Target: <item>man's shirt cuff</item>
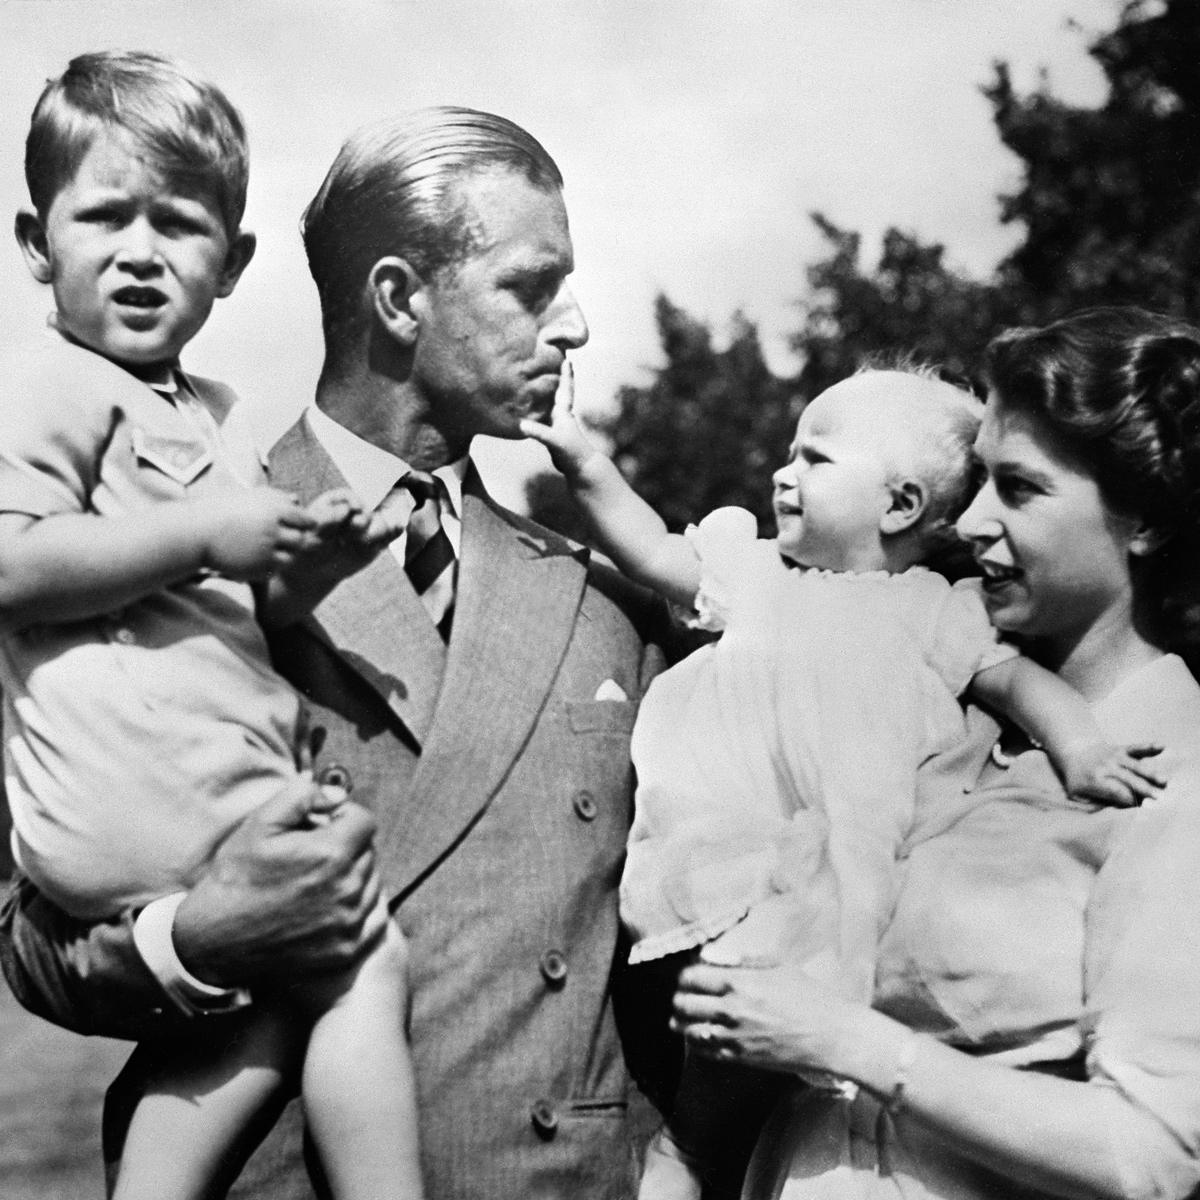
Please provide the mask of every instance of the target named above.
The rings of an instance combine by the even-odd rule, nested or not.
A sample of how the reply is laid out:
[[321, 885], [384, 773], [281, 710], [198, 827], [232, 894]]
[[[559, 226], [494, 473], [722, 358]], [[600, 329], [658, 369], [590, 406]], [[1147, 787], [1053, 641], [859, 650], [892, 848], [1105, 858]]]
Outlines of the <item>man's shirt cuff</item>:
[[250, 1005], [251, 997], [247, 989], [217, 987], [203, 982], [188, 972], [178, 957], [173, 942], [173, 925], [177, 909], [186, 896], [185, 891], [154, 899], [144, 907], [135, 920], [133, 931], [135, 945], [146, 966], [158, 981], [173, 1004], [187, 1016], [199, 1016], [228, 1013]]

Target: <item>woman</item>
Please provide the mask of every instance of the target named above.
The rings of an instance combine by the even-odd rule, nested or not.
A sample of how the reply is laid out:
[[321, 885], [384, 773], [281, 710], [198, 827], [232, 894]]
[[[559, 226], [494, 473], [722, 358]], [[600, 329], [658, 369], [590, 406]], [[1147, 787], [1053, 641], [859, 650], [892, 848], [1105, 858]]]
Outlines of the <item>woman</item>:
[[675, 1002], [675, 1023], [692, 1045], [720, 1060], [785, 1071], [826, 1071], [860, 1085], [851, 1103], [799, 1087], [767, 1123], [750, 1169], [747, 1197], [1188, 1196], [1200, 1183], [1200, 689], [1173, 653], [1198, 610], [1185, 603], [1200, 564], [1200, 330], [1130, 308], [1081, 313], [1043, 329], [1008, 331], [988, 348], [992, 392], [976, 446], [987, 480], [958, 525], [982, 570], [994, 624], [1083, 693], [1115, 742], [1157, 742], [1169, 787], [1139, 809], [1092, 812], [1069, 802], [1042, 752], [1004, 736], [984, 713], [971, 712], [962, 753], [928, 772], [890, 926], [881, 943], [874, 1010], [839, 999], [788, 965], [731, 968], [701, 963], [684, 970]]

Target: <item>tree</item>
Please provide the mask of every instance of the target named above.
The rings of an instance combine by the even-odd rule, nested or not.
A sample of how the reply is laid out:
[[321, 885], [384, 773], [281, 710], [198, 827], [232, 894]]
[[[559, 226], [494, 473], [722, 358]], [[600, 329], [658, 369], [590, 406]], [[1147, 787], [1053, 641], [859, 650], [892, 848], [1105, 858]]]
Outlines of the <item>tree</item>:
[[743, 503], [765, 521], [771, 465], [781, 459], [802, 403], [869, 360], [907, 355], [940, 365], [952, 377], [975, 379], [986, 343], [997, 330], [1016, 323], [1043, 323], [1076, 308], [1099, 303], [1137, 303], [1200, 321], [1200, 43], [1200, 0], [1125, 0], [1112, 31], [1095, 37], [1087, 48], [1106, 74], [1108, 96], [1098, 108], [1073, 107], [1055, 97], [1045, 79], [1027, 96], [1016, 93], [1007, 64], [998, 63], [984, 93], [991, 102], [997, 133], [1024, 165], [1021, 185], [1000, 199], [1000, 220], [1020, 226], [1022, 239], [989, 280], [974, 279], [947, 264], [945, 246], [894, 227], [886, 231], [877, 263], [862, 264], [860, 236], [817, 213], [813, 217], [830, 250], [807, 269], [801, 326], [789, 341], [801, 364], [794, 379], [775, 378], [765, 366], [754, 326], [735, 314], [729, 350], [714, 351], [709, 329], [660, 296], [655, 314], [666, 361], [649, 387], [620, 389], [617, 415], [607, 424], [622, 470], [675, 527], [722, 503]]
[[861, 236], [843, 230], [818, 213], [812, 218], [831, 246], [830, 254], [807, 269], [810, 299], [802, 305], [805, 321], [790, 343], [804, 363], [798, 380], [803, 396], [813, 396], [870, 361], [910, 358], [940, 366], [949, 377], [971, 380], [989, 337], [1014, 311], [1004, 295], [992, 285], [970, 279], [945, 265], [943, 245], [923, 242], [915, 235], [892, 227], [885, 233], [878, 263], [868, 272], [860, 263]]
[[770, 528], [771, 477], [791, 441], [800, 405], [796, 383], [775, 376], [766, 364], [755, 325], [735, 313], [728, 347], [716, 350], [709, 328], [660, 295], [655, 302], [656, 322], [666, 363], [648, 387], [621, 387], [615, 414], [599, 425], [612, 446], [613, 457], [635, 488], [652, 504], [674, 530], [724, 504], [739, 504], [757, 514], [764, 529]]
[[1001, 140], [1024, 161], [1024, 179], [1017, 191], [1001, 198], [1001, 220], [1024, 225], [1023, 241], [1001, 265], [997, 285], [1013, 301], [1022, 322], [1041, 323], [1077, 308], [1100, 303], [1135, 303], [1194, 319], [1200, 317], [1200, 19], [1196, 0], [1131, 0], [1123, 6], [1115, 30], [1096, 38], [1088, 49], [1104, 71], [1109, 94], [1099, 109], [1072, 107], [1055, 98], [1045, 81], [1027, 97], [1015, 93], [1007, 65], [997, 63], [994, 81], [985, 88]]

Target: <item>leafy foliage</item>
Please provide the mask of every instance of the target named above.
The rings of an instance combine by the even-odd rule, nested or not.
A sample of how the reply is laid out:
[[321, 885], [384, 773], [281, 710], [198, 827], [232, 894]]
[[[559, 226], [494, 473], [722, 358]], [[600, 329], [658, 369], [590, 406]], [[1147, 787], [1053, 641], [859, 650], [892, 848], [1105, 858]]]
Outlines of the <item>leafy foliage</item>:
[[[795, 419], [805, 401], [871, 359], [909, 357], [941, 365], [951, 377], [973, 379], [988, 339], [1007, 324], [1045, 322], [1076, 308], [1097, 303], [1134, 303], [1200, 320], [1200, 3], [1195, 0], [1126, 0], [1112, 31], [1096, 37], [1087, 49], [1106, 75], [1108, 96], [1098, 108], [1073, 107], [1055, 97], [1045, 79], [1028, 95], [1019, 95], [1003, 62], [984, 86], [999, 137], [1024, 164], [1020, 185], [1000, 199], [999, 220], [1020, 226], [1021, 240], [989, 280], [973, 279], [948, 263], [944, 245], [896, 228], [886, 230], [877, 262], [863, 264], [861, 236], [816, 213], [812, 217], [828, 244], [828, 253], [808, 268], [800, 327], [789, 341], [801, 364], [795, 377], [777, 378], [766, 366], [754, 325], [735, 313], [728, 350], [715, 350], [710, 329], [660, 295], [655, 312], [665, 361], [648, 387], [621, 387], [615, 414], [601, 425], [626, 476], [675, 529], [721, 504], [740, 503], [755, 512], [766, 530], [771, 469], [783, 459]], [[538, 496], [563, 501], [562, 487], [538, 479], [530, 486], [535, 512], [558, 522], [562, 515], [538, 506]]]

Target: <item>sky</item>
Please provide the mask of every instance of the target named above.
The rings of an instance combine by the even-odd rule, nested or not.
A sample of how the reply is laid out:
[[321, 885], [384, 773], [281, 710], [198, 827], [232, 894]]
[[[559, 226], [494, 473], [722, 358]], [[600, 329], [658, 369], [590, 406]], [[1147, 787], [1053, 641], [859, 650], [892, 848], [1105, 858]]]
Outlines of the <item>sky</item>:
[[[892, 224], [945, 244], [950, 263], [980, 276], [989, 272], [1018, 236], [999, 222], [997, 196], [1019, 183], [1019, 163], [999, 144], [981, 88], [998, 59], [1009, 62], [1019, 89], [1032, 89], [1045, 69], [1058, 96], [1087, 105], [1103, 98], [1102, 74], [1085, 52], [1088, 35], [1115, 24], [1116, 0], [202, 0], [0, 0], [0, 208], [12, 215], [27, 199], [21, 166], [28, 116], [43, 84], [79, 52], [104, 48], [151, 48], [184, 58], [223, 87], [248, 120], [252, 166], [246, 225], [258, 234], [259, 251], [242, 281], [184, 353], [184, 366], [233, 384], [266, 444], [310, 401], [322, 353], [315, 291], [306, 271], [296, 223], [347, 133], [369, 119], [427, 104], [452, 103], [499, 112], [528, 128], [562, 168], [577, 259], [572, 286], [591, 324], [591, 342], [575, 355], [579, 408], [600, 411], [622, 384], [641, 384], [661, 358], [653, 321], [653, 298], [661, 291], [723, 336], [736, 309], [757, 323], [772, 367], [794, 371], [785, 338], [799, 324], [805, 267], [824, 252], [808, 215], [815, 210], [862, 234], [868, 258]], [[0, 351], [42, 330], [51, 299], [28, 275], [12, 239], [0, 251]], [[500, 500], [520, 505], [524, 475], [544, 461], [536, 446], [492, 444], [478, 447], [485, 476]]]

